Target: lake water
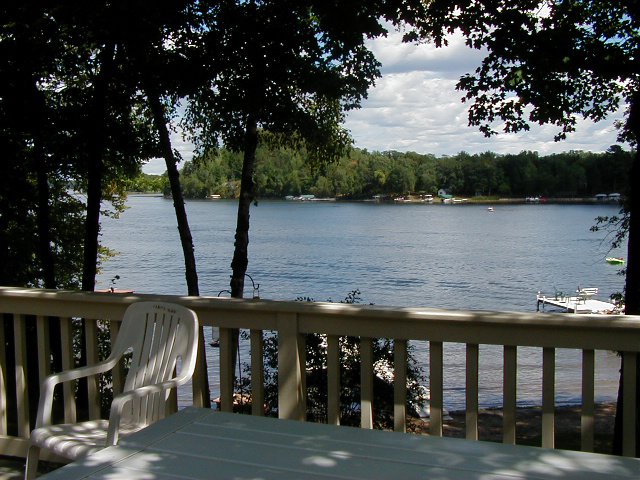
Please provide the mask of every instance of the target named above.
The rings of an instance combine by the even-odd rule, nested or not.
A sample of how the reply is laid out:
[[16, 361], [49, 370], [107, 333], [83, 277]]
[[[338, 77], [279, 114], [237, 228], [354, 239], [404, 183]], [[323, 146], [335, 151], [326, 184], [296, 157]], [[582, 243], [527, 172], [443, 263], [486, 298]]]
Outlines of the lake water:
[[[617, 274], [618, 268], [605, 263], [605, 256], [626, 256], [626, 251], [610, 251], [606, 232], [590, 232], [596, 216], [616, 214], [616, 205], [497, 205], [492, 213], [483, 205], [449, 205], [263, 201], [251, 208], [251, 220], [248, 273], [259, 286], [260, 298], [291, 300], [305, 296], [318, 300], [340, 301], [350, 292], [358, 288], [363, 303], [397, 306], [418, 306], [478, 310], [535, 311], [537, 291], [553, 294], [555, 290], [572, 293], [579, 287], [599, 287], [602, 299], [623, 289], [625, 279]], [[127, 210], [119, 220], [104, 219], [102, 244], [120, 253], [104, 264], [97, 288], [109, 288], [111, 277], [119, 276], [115, 286], [143, 293], [187, 294], [183, 261], [172, 201], [160, 197], [130, 196]], [[187, 210], [195, 246], [201, 295], [227, 295], [234, 238], [237, 203], [230, 201], [188, 201]], [[519, 405], [541, 404], [540, 366], [542, 353], [539, 349], [519, 348], [518, 401]], [[464, 407], [464, 346], [445, 343], [445, 407], [453, 411]], [[481, 406], [501, 405], [502, 357], [499, 347], [481, 346]], [[557, 351], [557, 402], [561, 404], [580, 402], [580, 351]], [[619, 360], [613, 352], [597, 353], [597, 399], [612, 400], [616, 394]], [[417, 344], [417, 356], [420, 363], [426, 363], [427, 347]], [[217, 366], [216, 349], [208, 351], [210, 365]], [[245, 297], [252, 296], [251, 282], [246, 282]], [[219, 384], [215, 374], [211, 379], [214, 395]]]

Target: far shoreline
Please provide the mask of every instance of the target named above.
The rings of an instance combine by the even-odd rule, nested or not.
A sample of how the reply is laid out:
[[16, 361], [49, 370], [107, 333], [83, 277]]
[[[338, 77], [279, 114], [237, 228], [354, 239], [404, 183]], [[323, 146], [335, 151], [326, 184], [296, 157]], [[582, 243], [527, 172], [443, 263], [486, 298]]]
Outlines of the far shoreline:
[[[620, 201], [604, 201], [591, 197], [545, 197], [535, 201], [520, 197], [499, 197], [495, 198], [491, 197], [454, 197], [455, 201], [452, 203], [447, 203], [439, 198], [434, 199], [433, 202], [426, 202], [418, 198], [408, 197], [401, 201], [387, 200], [382, 201], [378, 203], [409, 204], [444, 205], [493, 205], [500, 204], [507, 205], [511, 204], [518, 205], [522, 204], [531, 205], [560, 204], [569, 204], [574, 205], [578, 204], [597, 205], [620, 205]], [[370, 201], [368, 200], [351, 200], [354, 201]]]
[[[261, 197], [257, 195], [256, 201], [278, 201], [294, 203], [319, 203], [328, 202], [353, 203], [369, 203], [403, 205], [414, 205], [419, 204], [428, 205], [526, 205], [564, 204], [569, 205], [598, 205], [621, 206], [621, 201], [605, 201], [592, 197], [542, 197], [536, 201], [521, 197], [455, 197], [455, 202], [446, 203], [440, 198], [434, 198], [431, 202], [423, 200], [417, 195], [409, 195], [400, 200], [389, 197], [381, 199], [373, 198], [320, 198], [287, 200], [281, 197]], [[126, 192], [129, 197], [155, 197], [171, 199], [171, 196], [158, 192]], [[210, 201], [214, 202], [225, 201], [235, 201], [239, 199], [232, 197], [200, 198], [185, 197], [185, 200], [194, 201]]]

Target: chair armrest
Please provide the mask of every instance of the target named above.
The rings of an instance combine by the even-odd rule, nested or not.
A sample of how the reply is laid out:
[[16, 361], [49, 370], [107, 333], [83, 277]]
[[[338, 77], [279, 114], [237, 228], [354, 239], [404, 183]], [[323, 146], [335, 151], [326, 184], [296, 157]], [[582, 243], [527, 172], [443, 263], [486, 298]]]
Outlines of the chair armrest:
[[122, 417], [122, 412], [126, 404], [136, 399], [139, 399], [154, 394], [160, 394], [171, 388], [176, 388], [187, 382], [191, 375], [179, 375], [179, 376], [161, 383], [143, 386], [123, 393], [114, 398], [112, 402], [109, 420], [109, 428], [106, 442], [106, 446], [116, 445], [118, 440], [120, 424]]
[[103, 373], [112, 369], [117, 363], [120, 358], [114, 357], [109, 357], [104, 361], [97, 364], [77, 368], [49, 375], [41, 384], [40, 392], [40, 396], [36, 421], [36, 428], [49, 425], [51, 424], [51, 414], [55, 387], [59, 384]]

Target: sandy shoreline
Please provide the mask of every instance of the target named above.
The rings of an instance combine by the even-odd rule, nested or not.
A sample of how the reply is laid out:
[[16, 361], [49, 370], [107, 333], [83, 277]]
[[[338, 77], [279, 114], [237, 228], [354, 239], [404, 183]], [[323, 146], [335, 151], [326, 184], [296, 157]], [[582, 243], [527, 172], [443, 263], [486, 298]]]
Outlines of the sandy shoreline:
[[[555, 447], [563, 449], [580, 450], [581, 435], [580, 430], [580, 406], [564, 406], [555, 408]], [[516, 444], [541, 446], [541, 407], [523, 407], [517, 409], [516, 418]], [[596, 405], [595, 414], [595, 446], [594, 451], [598, 453], [611, 453], [616, 408], [615, 403], [602, 403]], [[479, 439], [485, 441], [502, 442], [502, 409], [480, 409], [479, 414]], [[445, 420], [443, 429], [445, 436], [451, 437], [464, 438], [465, 434], [465, 411], [460, 411], [449, 412], [451, 419]], [[428, 433], [429, 427], [429, 419], [411, 421], [409, 429], [417, 433]]]

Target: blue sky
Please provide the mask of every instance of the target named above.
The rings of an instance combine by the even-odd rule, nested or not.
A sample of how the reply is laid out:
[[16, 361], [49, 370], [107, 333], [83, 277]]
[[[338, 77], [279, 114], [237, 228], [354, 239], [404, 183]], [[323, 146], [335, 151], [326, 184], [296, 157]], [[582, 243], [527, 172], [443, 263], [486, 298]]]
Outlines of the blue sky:
[[[622, 112], [598, 123], [582, 120], [578, 122], [577, 131], [561, 142], [554, 142], [553, 138], [559, 128], [551, 126], [533, 126], [530, 131], [517, 134], [502, 134], [489, 138], [484, 137], [476, 128], [467, 126], [467, 104], [460, 102], [463, 94], [454, 88], [461, 75], [474, 71], [481, 61], [481, 52], [467, 48], [461, 39], [453, 37], [449, 47], [437, 49], [431, 44], [416, 45], [402, 44], [400, 34], [392, 31], [388, 37], [371, 41], [369, 45], [382, 65], [382, 76], [371, 90], [361, 109], [349, 113], [345, 126], [351, 132], [355, 147], [376, 150], [414, 151], [422, 154], [453, 155], [462, 151], [473, 153], [491, 151], [502, 154], [531, 150], [543, 155], [572, 150], [601, 152], [617, 142], [614, 121], [622, 119]], [[172, 140], [186, 161], [192, 158], [192, 146], [175, 134]], [[146, 173], [160, 174], [165, 171], [164, 161], [156, 158], [143, 168]]]

